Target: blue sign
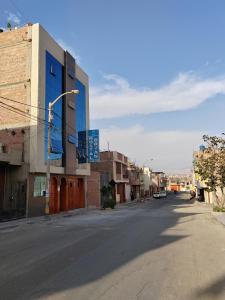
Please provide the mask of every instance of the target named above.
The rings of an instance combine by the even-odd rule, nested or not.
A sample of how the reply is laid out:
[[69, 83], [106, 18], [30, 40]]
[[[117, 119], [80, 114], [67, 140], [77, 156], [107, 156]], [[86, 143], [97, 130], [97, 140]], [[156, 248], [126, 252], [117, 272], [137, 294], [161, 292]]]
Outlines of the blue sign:
[[79, 131], [78, 134], [78, 142], [77, 153], [78, 163], [86, 163], [87, 161], [87, 131]]
[[78, 141], [77, 154], [78, 162], [80, 163], [95, 162], [99, 161], [99, 130], [90, 130], [86, 131], [79, 131], [78, 134]]
[[99, 161], [99, 130], [89, 130], [88, 133], [88, 161], [90, 162], [94, 162]]

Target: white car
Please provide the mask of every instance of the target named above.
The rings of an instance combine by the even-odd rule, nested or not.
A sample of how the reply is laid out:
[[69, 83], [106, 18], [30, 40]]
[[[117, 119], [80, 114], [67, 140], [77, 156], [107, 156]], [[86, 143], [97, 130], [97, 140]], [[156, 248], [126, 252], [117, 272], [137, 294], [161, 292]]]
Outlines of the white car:
[[153, 194], [153, 198], [160, 198], [160, 193], [158, 192], [154, 193]]
[[162, 191], [158, 194], [160, 194], [160, 197], [167, 197], [167, 195], [166, 191]]
[[161, 192], [157, 192], [153, 194], [153, 197], [156, 198], [160, 198], [167, 197], [166, 191], [159, 191]]

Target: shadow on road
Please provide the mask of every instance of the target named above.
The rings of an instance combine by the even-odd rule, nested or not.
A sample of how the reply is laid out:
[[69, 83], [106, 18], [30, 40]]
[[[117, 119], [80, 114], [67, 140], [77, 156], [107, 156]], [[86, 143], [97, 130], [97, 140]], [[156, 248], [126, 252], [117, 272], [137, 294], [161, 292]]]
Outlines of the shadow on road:
[[[190, 217], [197, 214], [175, 211], [176, 207], [188, 206], [189, 201], [183, 200], [187, 197], [179, 193], [176, 197], [171, 195], [166, 199], [157, 199], [143, 205], [140, 212], [105, 230], [100, 224], [95, 233], [79, 242], [74, 242], [60, 250], [55, 249], [54, 253], [50, 254], [46, 253], [46, 257], [39, 259], [36, 256], [27, 269], [23, 269], [23, 259], [21, 256], [21, 268], [23, 271], [18, 277], [18, 274], [0, 275], [0, 281], [1, 295], [2, 299], [35, 299], [45, 297], [78, 287], [100, 279], [145, 253], [178, 241], [187, 237], [187, 235], [169, 235], [163, 234], [166, 230], [176, 225], [181, 218], [183, 223]], [[215, 292], [223, 286], [223, 280], [221, 283], [217, 283], [214, 288]], [[30, 252], [33, 252], [32, 240], [29, 241]], [[18, 286], [20, 293], [18, 294], [16, 289]], [[55, 239], [59, 238], [55, 232]], [[68, 238], [72, 236], [70, 231]], [[74, 230], [78, 230], [74, 225]], [[40, 238], [40, 248], [42, 243]]]
[[221, 294], [225, 292], [225, 276], [222, 276], [207, 287], [203, 289], [201, 289], [197, 292], [196, 296], [201, 299], [205, 299], [207, 296], [207, 299], [217, 299], [217, 297], [221, 295]]

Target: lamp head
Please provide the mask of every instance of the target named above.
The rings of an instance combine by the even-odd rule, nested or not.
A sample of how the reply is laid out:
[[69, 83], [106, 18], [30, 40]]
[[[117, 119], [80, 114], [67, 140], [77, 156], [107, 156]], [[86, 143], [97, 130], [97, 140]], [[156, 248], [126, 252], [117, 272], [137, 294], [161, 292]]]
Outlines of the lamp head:
[[79, 90], [71, 90], [71, 93], [75, 94], [79, 94]]

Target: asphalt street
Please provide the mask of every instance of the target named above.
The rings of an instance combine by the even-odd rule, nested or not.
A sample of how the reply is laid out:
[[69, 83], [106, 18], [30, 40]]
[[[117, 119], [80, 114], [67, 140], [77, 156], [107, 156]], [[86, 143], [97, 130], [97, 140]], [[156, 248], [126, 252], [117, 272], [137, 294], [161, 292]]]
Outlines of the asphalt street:
[[166, 198], [151, 200], [141, 203], [121, 206], [115, 210], [97, 211], [90, 211], [81, 215], [66, 214], [52, 218], [32, 219], [28, 221], [12, 222], [0, 225], [0, 300], [40, 299], [109, 300], [113, 299], [118, 300], [151, 300], [219, 299], [225, 300], [225, 227], [221, 224], [211, 215], [210, 208], [204, 204], [190, 202], [186, 193], [174, 195], [170, 195]]

